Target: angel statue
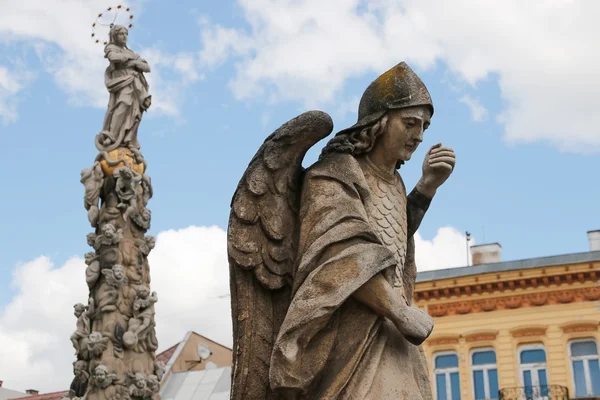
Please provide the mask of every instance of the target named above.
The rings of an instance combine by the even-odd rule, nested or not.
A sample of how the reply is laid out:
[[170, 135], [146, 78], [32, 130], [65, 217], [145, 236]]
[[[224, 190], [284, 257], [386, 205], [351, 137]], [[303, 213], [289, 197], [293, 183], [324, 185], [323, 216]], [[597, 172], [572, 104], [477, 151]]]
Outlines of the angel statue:
[[105, 48], [105, 56], [110, 63], [105, 72], [105, 84], [110, 94], [108, 109], [105, 116], [102, 130], [96, 137], [96, 146], [99, 151], [109, 152], [120, 147], [128, 147], [136, 156], [141, 157], [140, 146], [137, 137], [137, 132], [143, 113], [151, 106], [151, 97], [148, 92], [149, 86], [143, 74], [150, 72], [150, 66], [144, 59], [127, 47], [128, 29], [120, 25], [116, 25], [111, 28], [109, 35], [109, 42]]
[[333, 131], [332, 119], [324, 112], [310, 111], [287, 122], [266, 139], [247, 168], [233, 197], [228, 232], [228, 244], [234, 337], [234, 354], [232, 399], [393, 399], [432, 400], [426, 361], [420, 344], [432, 333], [433, 320], [427, 313], [411, 304], [416, 276], [414, 236], [436, 191], [448, 178], [454, 169], [455, 157], [452, 149], [436, 144], [427, 152], [422, 167], [423, 176], [408, 195], [397, 169], [409, 159], [422, 141], [434, 111], [429, 93], [422, 81], [406, 63], [400, 63], [380, 76], [368, 86], [361, 99], [356, 124], [337, 133], [323, 149], [318, 161], [304, 171], [302, 161], [309, 148]]

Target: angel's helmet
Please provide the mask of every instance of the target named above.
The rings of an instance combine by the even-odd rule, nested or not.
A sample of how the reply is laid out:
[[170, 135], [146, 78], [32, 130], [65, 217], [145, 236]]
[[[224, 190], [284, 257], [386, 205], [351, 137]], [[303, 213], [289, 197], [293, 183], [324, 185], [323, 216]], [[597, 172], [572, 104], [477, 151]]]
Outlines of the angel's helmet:
[[389, 110], [406, 108], [416, 106], [426, 106], [430, 108], [432, 116], [434, 109], [430, 95], [426, 87], [422, 81], [410, 67], [405, 62], [401, 62], [381, 75], [368, 86], [361, 98], [358, 111], [358, 120], [356, 124], [337, 133], [338, 135], [366, 127], [374, 123], [378, 120]]

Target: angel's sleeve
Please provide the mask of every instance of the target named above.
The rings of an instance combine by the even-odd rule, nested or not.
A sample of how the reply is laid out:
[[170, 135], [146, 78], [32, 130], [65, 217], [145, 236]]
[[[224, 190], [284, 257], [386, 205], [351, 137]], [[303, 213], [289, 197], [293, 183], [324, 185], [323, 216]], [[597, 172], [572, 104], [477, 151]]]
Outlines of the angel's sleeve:
[[407, 212], [408, 238], [412, 237], [418, 229], [431, 203], [432, 199], [422, 194], [415, 187], [407, 197]]

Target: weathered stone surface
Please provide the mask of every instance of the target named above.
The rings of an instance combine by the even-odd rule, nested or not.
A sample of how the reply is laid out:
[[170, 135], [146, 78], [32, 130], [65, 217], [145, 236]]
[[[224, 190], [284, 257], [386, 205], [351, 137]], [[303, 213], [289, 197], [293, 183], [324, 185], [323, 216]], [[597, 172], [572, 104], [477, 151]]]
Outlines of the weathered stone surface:
[[137, 133], [142, 114], [150, 105], [150, 98], [143, 73], [151, 71], [146, 62], [126, 47], [127, 28], [116, 26], [111, 29], [110, 42], [104, 50], [110, 64], [106, 72], [105, 81], [111, 97], [102, 132], [95, 139], [99, 153], [91, 168], [83, 169], [80, 180], [85, 186], [84, 206], [88, 212], [88, 219], [95, 231], [87, 235], [87, 241], [94, 251], [85, 254], [86, 270], [86, 282], [89, 288], [88, 304], [77, 303], [74, 307], [77, 319], [76, 330], [71, 337], [77, 359], [74, 364], [74, 376], [69, 397], [90, 400], [120, 400], [149, 399], [157, 396], [159, 389], [158, 375], [165, 371], [155, 364], [155, 352], [158, 346], [155, 330], [154, 305], [158, 299], [156, 292], [150, 292], [150, 271], [147, 257], [155, 243], [154, 237], [145, 235], [150, 223], [150, 212], [146, 207], [153, 193], [150, 177], [145, 174], [146, 164], [140, 150]]
[[424, 84], [405, 63], [400, 63], [373, 82], [361, 98], [357, 124], [338, 133], [325, 147], [319, 160], [305, 171], [302, 167], [303, 156], [314, 144], [331, 133], [333, 126], [331, 118], [323, 112], [311, 111], [289, 121], [267, 138], [250, 163], [233, 196], [228, 235], [234, 338], [234, 360], [231, 399], [432, 399], [427, 368], [420, 345], [433, 330], [433, 319], [412, 304], [416, 270], [413, 237], [436, 191], [452, 173], [455, 162], [454, 151], [439, 144], [432, 146], [424, 159], [422, 178], [408, 196], [397, 169], [410, 158], [420, 143], [433, 113], [433, 105]]

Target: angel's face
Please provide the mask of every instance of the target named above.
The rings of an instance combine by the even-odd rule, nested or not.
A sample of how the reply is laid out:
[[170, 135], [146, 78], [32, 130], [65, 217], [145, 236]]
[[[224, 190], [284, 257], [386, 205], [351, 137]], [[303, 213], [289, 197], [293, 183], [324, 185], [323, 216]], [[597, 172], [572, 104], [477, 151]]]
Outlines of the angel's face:
[[385, 131], [378, 140], [377, 146], [383, 147], [389, 158], [396, 161], [408, 161], [423, 139], [423, 134], [430, 124], [431, 114], [430, 110], [425, 105], [387, 112], [388, 117]]
[[103, 382], [107, 377], [107, 372], [102, 368], [97, 368], [95, 371], [95, 377], [98, 382]]
[[118, 280], [120, 280], [124, 277], [124, 273], [123, 268], [117, 265], [113, 267], [113, 273], [114, 277]]
[[116, 231], [114, 226], [111, 224], [105, 224], [103, 228], [103, 232], [104, 236], [108, 238], [112, 238], [114, 235]]

